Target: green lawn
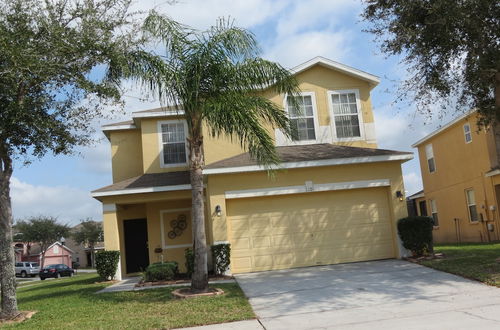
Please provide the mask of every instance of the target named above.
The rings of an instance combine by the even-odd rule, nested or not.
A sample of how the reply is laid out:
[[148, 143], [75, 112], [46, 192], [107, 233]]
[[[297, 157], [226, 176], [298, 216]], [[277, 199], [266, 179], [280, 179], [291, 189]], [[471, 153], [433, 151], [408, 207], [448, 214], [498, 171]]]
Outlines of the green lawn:
[[500, 287], [500, 243], [472, 243], [468, 244], [440, 245], [435, 247], [435, 252], [444, 254], [444, 259], [425, 260], [420, 262], [423, 265], [447, 272], [463, 276], [467, 278], [478, 280], [487, 284]]
[[6, 328], [47, 329], [66, 329], [70, 328], [81, 329], [120, 329], [127, 328], [140, 329], [185, 327], [190, 326], [234, 321], [255, 318], [252, 309], [243, 293], [237, 284], [221, 284], [216, 286], [227, 292], [224, 296], [209, 297], [181, 300], [174, 299], [171, 295], [172, 288], [163, 288], [132, 292], [123, 292], [99, 294], [93, 294], [107, 285], [94, 283], [99, 280], [95, 274], [83, 274], [70, 278], [40, 282], [30, 286], [18, 289], [19, 310], [34, 310], [38, 311], [32, 319]]

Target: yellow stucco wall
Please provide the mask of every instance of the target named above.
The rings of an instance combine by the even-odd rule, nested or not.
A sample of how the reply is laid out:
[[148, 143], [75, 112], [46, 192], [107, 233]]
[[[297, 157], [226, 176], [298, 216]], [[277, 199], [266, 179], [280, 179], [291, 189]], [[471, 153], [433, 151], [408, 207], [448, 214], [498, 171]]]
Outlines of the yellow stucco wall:
[[[208, 196], [209, 210], [214, 210], [217, 204], [222, 207], [222, 216], [210, 215], [214, 241], [229, 241], [226, 213], [226, 203], [225, 192], [228, 191], [304, 185], [306, 181], [311, 181], [315, 184], [326, 183], [334, 183], [365, 180], [390, 179], [391, 185], [388, 190], [389, 207], [392, 211], [391, 216], [394, 226], [397, 219], [407, 216], [406, 202], [399, 201], [396, 197], [396, 191], [404, 191], [400, 162], [382, 162], [378, 163], [363, 164], [328, 167], [318, 167], [288, 170], [276, 172], [271, 179], [266, 172], [257, 172], [209, 175], [208, 180], [209, 192]], [[396, 243], [396, 234], [394, 230], [393, 235]]]
[[133, 177], [138, 176], [143, 174], [142, 150], [141, 141], [141, 135], [140, 131], [136, 129], [137, 130], [132, 130], [114, 131], [109, 134], [111, 147], [112, 159], [112, 174], [114, 183]]
[[[472, 115], [449, 127], [418, 146], [419, 158], [422, 175], [425, 196], [429, 217], [431, 212], [430, 200], [435, 200], [439, 219], [439, 225], [434, 231], [434, 238], [436, 242], [458, 242], [487, 241], [493, 239], [499, 239], [497, 230], [490, 232], [486, 229], [486, 222], [492, 222], [498, 228], [498, 211], [489, 209], [492, 206], [497, 208], [494, 185], [491, 178], [485, 177], [485, 173], [491, 169], [490, 152], [491, 132], [483, 130], [479, 131], [476, 124], [476, 116]], [[473, 188], [475, 195], [477, 210], [482, 216], [485, 222], [471, 222], [466, 199], [466, 191]], [[436, 168], [436, 172], [430, 173], [424, 148], [428, 144], [432, 144]], [[463, 126], [466, 122], [470, 124], [472, 133], [472, 142], [465, 143]]]

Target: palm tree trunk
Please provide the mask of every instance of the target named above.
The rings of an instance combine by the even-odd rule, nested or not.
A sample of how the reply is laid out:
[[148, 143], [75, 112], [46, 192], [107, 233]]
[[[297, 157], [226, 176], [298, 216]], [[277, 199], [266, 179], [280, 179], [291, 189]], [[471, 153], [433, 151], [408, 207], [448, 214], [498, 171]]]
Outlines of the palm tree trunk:
[[12, 318], [18, 314], [16, 291], [15, 265], [14, 256], [12, 232], [12, 214], [10, 194], [10, 179], [13, 171], [11, 158], [4, 143], [0, 147], [0, 295], [1, 303], [0, 318]]
[[192, 275], [191, 290], [198, 292], [206, 292], [208, 288], [207, 250], [206, 244], [205, 223], [203, 178], [203, 174], [202, 170], [204, 161], [203, 152], [203, 137], [196, 137], [190, 140], [190, 180], [192, 188], [192, 214], [194, 249], [194, 271]]

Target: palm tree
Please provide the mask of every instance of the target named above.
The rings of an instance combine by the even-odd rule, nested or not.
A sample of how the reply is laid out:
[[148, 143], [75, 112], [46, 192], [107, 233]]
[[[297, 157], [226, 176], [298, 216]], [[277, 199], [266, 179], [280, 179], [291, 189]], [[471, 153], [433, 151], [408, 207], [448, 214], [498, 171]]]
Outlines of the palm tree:
[[223, 19], [219, 19], [216, 24], [206, 31], [197, 31], [177, 23], [167, 17], [152, 11], [145, 21], [143, 28], [147, 37], [166, 47], [165, 54], [160, 56], [146, 51], [134, 52], [110, 65], [107, 76], [110, 81], [117, 83], [122, 79], [131, 79], [140, 84], [160, 99], [163, 104], [169, 104], [183, 110], [188, 129], [189, 161], [190, 178], [192, 189], [192, 211], [195, 264], [191, 287], [193, 291], [200, 292], [208, 290], [207, 253], [205, 227], [203, 188], [203, 168], [204, 164], [203, 141], [203, 127], [207, 127], [212, 137], [229, 136], [238, 139], [240, 143], [258, 163], [267, 166], [277, 165], [279, 161], [272, 138], [263, 124], [282, 129], [286, 134], [291, 135], [290, 123], [286, 114], [280, 106], [261, 96], [260, 92], [267, 88], [282, 94], [294, 95], [298, 93], [298, 84], [289, 71], [278, 64], [259, 58], [260, 50], [253, 34]]

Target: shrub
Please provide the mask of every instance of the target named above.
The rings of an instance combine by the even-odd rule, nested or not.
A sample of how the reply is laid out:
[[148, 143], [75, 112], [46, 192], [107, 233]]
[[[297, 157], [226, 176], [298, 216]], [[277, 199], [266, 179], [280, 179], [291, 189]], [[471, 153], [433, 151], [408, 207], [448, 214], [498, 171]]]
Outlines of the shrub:
[[113, 279], [117, 271], [118, 264], [120, 255], [120, 251], [100, 251], [96, 253], [95, 258], [96, 268], [97, 272], [102, 279], [106, 281]]
[[415, 217], [408, 217], [400, 219], [397, 225], [399, 237], [401, 238], [404, 247], [412, 252], [413, 256], [420, 256], [433, 251], [432, 233], [433, 227], [433, 219], [429, 217], [424, 217], [419, 216]]
[[214, 264], [214, 269], [216, 274], [223, 274], [228, 268], [230, 264], [230, 250], [231, 252], [230, 244], [215, 244], [217, 245], [212, 245], [211, 248]]
[[185, 250], [185, 254], [187, 274], [190, 278], [194, 271], [194, 254], [193, 249], [189, 248]]
[[177, 262], [167, 262], [163, 263], [155, 263], [148, 266], [145, 271], [143, 275], [145, 281], [150, 282], [161, 281], [165, 281], [172, 280], [175, 276], [178, 270], [178, 266]]
[[80, 263], [75, 261], [73, 261], [72, 264], [72, 268], [76, 270], [80, 268]]

